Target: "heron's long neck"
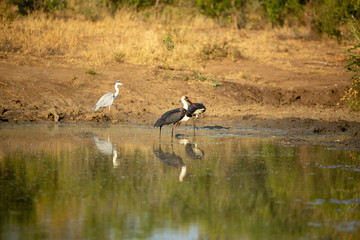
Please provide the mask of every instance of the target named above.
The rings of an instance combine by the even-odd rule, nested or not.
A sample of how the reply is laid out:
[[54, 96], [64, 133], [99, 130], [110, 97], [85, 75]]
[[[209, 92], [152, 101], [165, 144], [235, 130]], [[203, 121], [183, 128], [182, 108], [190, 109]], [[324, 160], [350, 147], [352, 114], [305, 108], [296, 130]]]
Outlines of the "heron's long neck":
[[188, 104], [189, 106], [188, 102], [187, 102], [183, 99], [181, 100], [184, 106], [182, 107], [187, 110], [188, 110]]
[[117, 85], [116, 83], [115, 88], [116, 90], [115, 95], [115, 99], [119, 93], [118, 83]]
[[117, 157], [117, 150], [113, 149], [113, 161], [116, 161]]
[[113, 166], [116, 167], [120, 164], [117, 162], [117, 152], [114, 148], [113, 153]]

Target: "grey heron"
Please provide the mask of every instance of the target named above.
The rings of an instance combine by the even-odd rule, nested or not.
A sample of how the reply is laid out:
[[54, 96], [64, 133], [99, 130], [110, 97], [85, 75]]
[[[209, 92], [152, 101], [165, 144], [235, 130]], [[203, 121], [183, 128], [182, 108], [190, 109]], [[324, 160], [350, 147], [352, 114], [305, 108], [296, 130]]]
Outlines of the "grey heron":
[[95, 111], [101, 108], [104, 108], [109, 107], [109, 113], [111, 113], [111, 109], [110, 108], [114, 101], [117, 96], [118, 96], [119, 92], [118, 86], [120, 86], [123, 84], [119, 81], [118, 80], [115, 84], [115, 88], [116, 92], [114, 93], [111, 92], [107, 93], [100, 98], [96, 104], [92, 109]]
[[154, 125], [155, 128], [159, 127], [160, 128], [159, 135], [159, 141], [161, 138], [161, 129], [163, 125], [168, 125], [173, 124], [171, 134], [171, 138], [173, 141], [173, 132], [175, 125], [178, 126], [180, 125], [182, 121], [187, 121], [192, 115], [187, 111], [189, 107], [192, 103], [187, 96], [183, 96], [182, 95], [181, 100], [184, 106], [180, 108], [175, 109], [168, 111], [161, 116], [156, 122]]

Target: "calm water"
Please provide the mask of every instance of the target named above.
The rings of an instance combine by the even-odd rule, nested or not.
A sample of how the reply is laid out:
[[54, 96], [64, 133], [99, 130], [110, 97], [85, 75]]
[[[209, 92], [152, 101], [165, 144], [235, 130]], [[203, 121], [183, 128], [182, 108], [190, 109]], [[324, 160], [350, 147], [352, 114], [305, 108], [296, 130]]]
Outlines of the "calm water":
[[[150, 127], [136, 127], [88, 125], [25, 125], [14, 126], [0, 125], [0, 239], [197, 239], [356, 239], [360, 234], [360, 153], [321, 146], [285, 146], [277, 144], [274, 138], [245, 137], [242, 131], [199, 129], [195, 140], [192, 136], [180, 141], [175, 138], [173, 147], [170, 143], [169, 127], [164, 127], [161, 145], [158, 140], [158, 130]], [[177, 132], [191, 134], [191, 128], [181, 127]]]

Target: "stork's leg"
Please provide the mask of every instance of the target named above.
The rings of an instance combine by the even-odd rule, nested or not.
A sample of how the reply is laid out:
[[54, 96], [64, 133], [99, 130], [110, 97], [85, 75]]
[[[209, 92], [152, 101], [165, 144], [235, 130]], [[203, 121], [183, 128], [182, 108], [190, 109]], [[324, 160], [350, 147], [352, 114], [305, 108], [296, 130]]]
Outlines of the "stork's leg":
[[161, 130], [162, 126], [160, 126], [159, 135], [159, 143], [160, 145], [161, 137]]
[[195, 135], [196, 121], [195, 123], [196, 118], [193, 118], [193, 133], [194, 137]]
[[173, 133], [175, 124], [173, 124], [171, 134], [171, 142], [173, 142]]

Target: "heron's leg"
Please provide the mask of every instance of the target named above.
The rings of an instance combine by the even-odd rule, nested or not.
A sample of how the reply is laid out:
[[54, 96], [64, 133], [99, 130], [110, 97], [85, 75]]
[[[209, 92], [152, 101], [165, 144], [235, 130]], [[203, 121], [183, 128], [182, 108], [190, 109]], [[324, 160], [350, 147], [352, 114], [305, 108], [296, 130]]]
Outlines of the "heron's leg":
[[111, 104], [109, 107], [109, 111], [110, 119], [112, 120], [113, 119], [111, 113]]

